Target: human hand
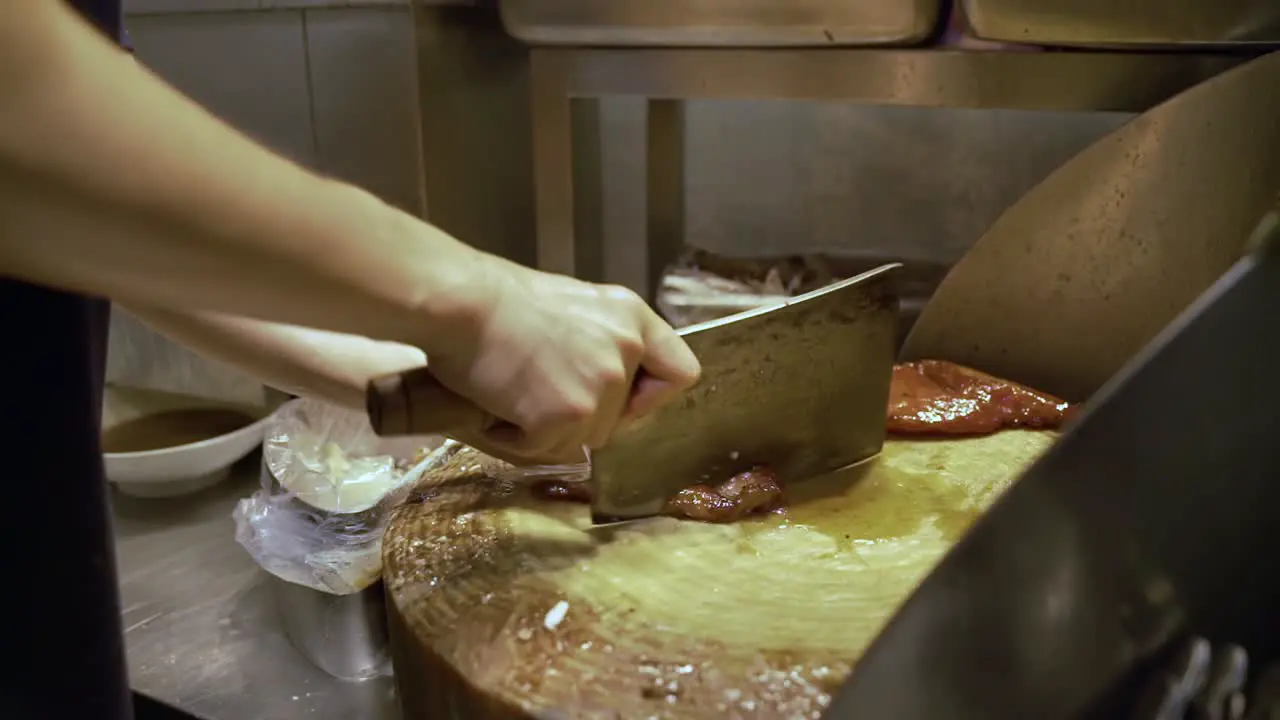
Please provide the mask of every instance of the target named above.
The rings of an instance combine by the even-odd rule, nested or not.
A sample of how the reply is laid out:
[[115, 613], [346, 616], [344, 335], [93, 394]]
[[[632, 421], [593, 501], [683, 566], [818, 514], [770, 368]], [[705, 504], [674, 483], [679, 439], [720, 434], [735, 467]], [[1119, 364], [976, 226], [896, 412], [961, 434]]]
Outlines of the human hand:
[[582, 447], [599, 448], [618, 427], [656, 408], [696, 382], [700, 372], [699, 363], [682, 338], [635, 293], [622, 287], [595, 284], [529, 269], [487, 256], [482, 262], [493, 263], [477, 276], [492, 290], [491, 300], [477, 318], [473, 331], [442, 349], [439, 341], [428, 351], [431, 372], [443, 385], [470, 400], [504, 424], [456, 438], [496, 456], [518, 462], [580, 459]]

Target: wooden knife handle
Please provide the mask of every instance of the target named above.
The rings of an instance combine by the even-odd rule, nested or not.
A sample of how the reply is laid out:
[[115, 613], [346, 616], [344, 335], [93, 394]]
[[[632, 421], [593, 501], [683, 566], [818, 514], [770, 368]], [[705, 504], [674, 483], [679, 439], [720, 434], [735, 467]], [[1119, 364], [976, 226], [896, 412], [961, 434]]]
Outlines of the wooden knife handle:
[[430, 372], [427, 366], [373, 379], [368, 383], [366, 393], [366, 408], [373, 430], [380, 436], [451, 434], [462, 432], [483, 432], [496, 424], [496, 419], [470, 401], [442, 385]]

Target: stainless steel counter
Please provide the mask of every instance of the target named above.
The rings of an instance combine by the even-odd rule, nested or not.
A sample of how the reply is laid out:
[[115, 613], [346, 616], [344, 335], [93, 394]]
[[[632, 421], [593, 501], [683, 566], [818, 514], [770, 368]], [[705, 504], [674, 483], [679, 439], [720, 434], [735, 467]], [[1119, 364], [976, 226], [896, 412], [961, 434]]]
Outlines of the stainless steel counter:
[[238, 465], [229, 481], [197, 495], [169, 500], [139, 500], [115, 494], [116, 535], [131, 683], [135, 691], [207, 720], [338, 720], [398, 720], [393, 681], [388, 676], [358, 683], [338, 681], [314, 667], [294, 649], [283, 633], [268, 578], [235, 541], [231, 512], [237, 500], [252, 491], [258, 481], [259, 457], [255, 454]]

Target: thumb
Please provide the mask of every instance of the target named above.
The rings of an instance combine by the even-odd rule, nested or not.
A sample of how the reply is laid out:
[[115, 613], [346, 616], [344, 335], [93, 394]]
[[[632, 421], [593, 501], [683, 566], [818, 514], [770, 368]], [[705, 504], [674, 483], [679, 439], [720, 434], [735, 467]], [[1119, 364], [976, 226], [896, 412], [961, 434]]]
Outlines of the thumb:
[[684, 390], [696, 383], [701, 373], [701, 366], [699, 360], [682, 337], [667, 323], [650, 309], [643, 333], [644, 353], [639, 364], [649, 375], [672, 384], [679, 390]]
[[653, 411], [696, 383], [700, 376], [702, 365], [682, 337], [654, 313], [646, 324], [644, 332], [644, 351], [624, 416], [629, 421]]
[[680, 393], [681, 389], [667, 381], [659, 379], [641, 370], [637, 375], [625, 410], [621, 418], [621, 424], [625, 424], [644, 416], [664, 405]]

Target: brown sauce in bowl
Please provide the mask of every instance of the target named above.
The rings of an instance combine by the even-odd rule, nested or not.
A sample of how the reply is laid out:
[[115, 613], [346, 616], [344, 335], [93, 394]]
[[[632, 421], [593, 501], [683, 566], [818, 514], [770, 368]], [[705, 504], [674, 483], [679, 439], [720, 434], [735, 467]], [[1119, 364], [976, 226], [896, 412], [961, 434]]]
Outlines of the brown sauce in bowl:
[[136, 418], [105, 429], [102, 434], [102, 450], [106, 453], [123, 453], [159, 450], [204, 441], [234, 432], [257, 421], [255, 417], [243, 411], [221, 408], [197, 408], [165, 411]]

